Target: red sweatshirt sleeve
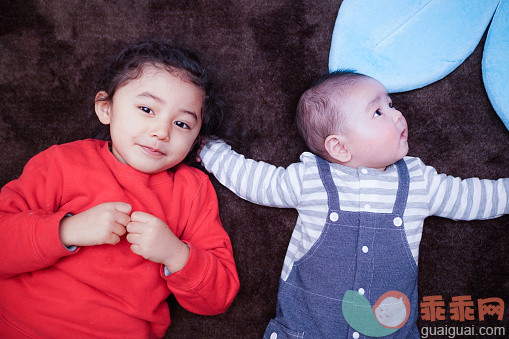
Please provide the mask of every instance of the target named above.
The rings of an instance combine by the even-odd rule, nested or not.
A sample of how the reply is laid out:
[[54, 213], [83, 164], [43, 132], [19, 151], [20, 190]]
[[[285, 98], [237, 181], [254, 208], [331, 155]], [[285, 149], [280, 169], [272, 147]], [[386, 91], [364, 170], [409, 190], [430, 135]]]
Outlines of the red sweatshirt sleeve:
[[166, 277], [168, 287], [182, 306], [191, 312], [204, 315], [213, 315], [225, 312], [233, 301], [239, 289], [239, 281], [233, 256], [231, 242], [220, 221], [216, 193], [208, 177], [203, 176], [198, 189], [194, 191], [194, 196], [189, 207], [188, 219], [180, 238], [190, 246], [190, 254], [187, 262], [183, 269]]
[[45, 268], [54, 264], [59, 258], [73, 254], [60, 243], [59, 230], [60, 221], [65, 215], [67, 211], [58, 211], [59, 197], [61, 197], [62, 177], [58, 162], [55, 158], [55, 148], [51, 148], [32, 158], [25, 167], [21, 176], [17, 179], [12, 181], [3, 187], [0, 193], [0, 251], [0, 277], [5, 278], [19, 274]]

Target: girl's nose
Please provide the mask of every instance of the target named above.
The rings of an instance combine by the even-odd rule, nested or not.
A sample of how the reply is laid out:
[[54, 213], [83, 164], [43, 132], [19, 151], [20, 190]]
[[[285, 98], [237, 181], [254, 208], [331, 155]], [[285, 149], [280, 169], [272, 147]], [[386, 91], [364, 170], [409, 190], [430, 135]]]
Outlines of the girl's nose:
[[168, 124], [156, 124], [153, 129], [152, 132], [152, 136], [156, 137], [158, 140], [165, 141], [169, 141], [170, 136]]

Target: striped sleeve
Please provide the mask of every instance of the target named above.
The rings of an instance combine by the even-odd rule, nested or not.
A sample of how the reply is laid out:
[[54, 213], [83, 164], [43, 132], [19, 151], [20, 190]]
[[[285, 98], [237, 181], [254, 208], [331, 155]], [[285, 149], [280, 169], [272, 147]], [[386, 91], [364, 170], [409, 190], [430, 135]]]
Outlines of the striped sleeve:
[[208, 142], [200, 154], [204, 167], [216, 177], [218, 181], [240, 197], [251, 202], [262, 205], [274, 207], [291, 208], [296, 208], [301, 199], [302, 193], [302, 180], [305, 167], [303, 163], [296, 163], [291, 165], [287, 168], [278, 167], [265, 163], [248, 159], [232, 150], [230, 146], [221, 141]]
[[475, 178], [463, 179], [438, 173], [433, 167], [427, 166], [424, 169], [424, 175], [427, 186], [429, 200], [430, 214], [455, 220], [489, 219], [498, 217], [509, 212], [509, 178], [504, 178], [496, 180], [490, 180]]

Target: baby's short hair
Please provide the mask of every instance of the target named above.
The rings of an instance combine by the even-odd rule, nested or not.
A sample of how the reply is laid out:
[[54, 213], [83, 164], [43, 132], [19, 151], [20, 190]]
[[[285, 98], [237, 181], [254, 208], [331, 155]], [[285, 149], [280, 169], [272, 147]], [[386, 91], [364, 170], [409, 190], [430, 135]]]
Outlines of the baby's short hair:
[[366, 76], [350, 70], [340, 70], [328, 74], [320, 78], [309, 88], [302, 95], [298, 103], [296, 119], [298, 128], [301, 135], [312, 152], [325, 159], [329, 158], [325, 147], [325, 139], [330, 135], [340, 133], [344, 128], [344, 112], [342, 112], [341, 105], [342, 98], [345, 92], [355, 80]]

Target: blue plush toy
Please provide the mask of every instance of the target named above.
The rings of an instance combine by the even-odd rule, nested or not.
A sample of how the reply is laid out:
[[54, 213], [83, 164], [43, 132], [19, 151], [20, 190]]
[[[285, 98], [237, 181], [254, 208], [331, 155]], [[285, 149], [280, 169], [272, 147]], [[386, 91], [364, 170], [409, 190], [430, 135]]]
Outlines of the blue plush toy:
[[408, 91], [425, 86], [443, 78], [457, 67], [473, 52], [493, 18], [486, 43], [483, 61], [483, 75], [489, 97], [495, 109], [509, 129], [509, 70], [509, 0], [413, 0], [344, 0], [339, 10], [332, 38], [329, 62], [329, 70], [352, 69], [380, 80], [390, 93]]
[[482, 65], [483, 79], [488, 96], [493, 107], [507, 128], [509, 129], [509, 0], [502, 0], [496, 12], [489, 29], [487, 38], [484, 49]]

